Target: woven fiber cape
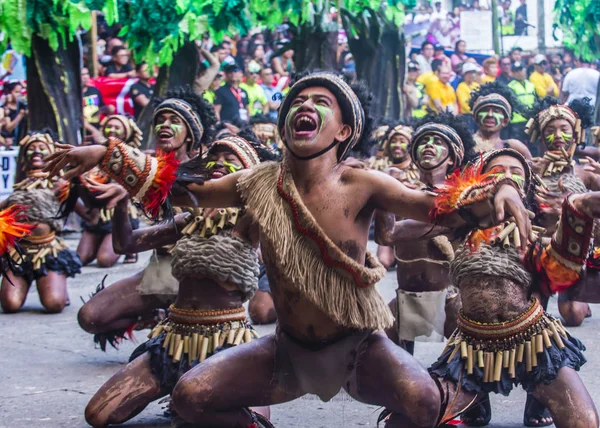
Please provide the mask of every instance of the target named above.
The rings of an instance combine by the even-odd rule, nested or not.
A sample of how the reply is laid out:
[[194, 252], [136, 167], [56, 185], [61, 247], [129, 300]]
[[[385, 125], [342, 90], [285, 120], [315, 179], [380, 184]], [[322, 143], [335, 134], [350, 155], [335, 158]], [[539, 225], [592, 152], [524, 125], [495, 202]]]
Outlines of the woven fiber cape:
[[259, 165], [243, 176], [237, 185], [248, 210], [259, 224], [261, 229], [261, 247], [266, 266], [276, 266], [282, 280], [277, 286], [288, 288], [301, 294], [338, 324], [345, 327], [360, 329], [384, 329], [393, 325], [393, 316], [387, 305], [374, 286], [385, 274], [385, 268], [368, 252], [364, 266], [346, 255], [326, 236], [300, 198], [290, 173], [286, 173], [286, 167], [272, 162]]

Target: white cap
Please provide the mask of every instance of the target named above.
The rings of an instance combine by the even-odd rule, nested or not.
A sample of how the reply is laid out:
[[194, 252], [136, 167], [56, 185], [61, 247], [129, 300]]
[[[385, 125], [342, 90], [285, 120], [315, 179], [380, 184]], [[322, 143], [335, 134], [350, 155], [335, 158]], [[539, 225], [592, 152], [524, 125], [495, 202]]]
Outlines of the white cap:
[[547, 59], [545, 55], [541, 54], [536, 54], [534, 58], [534, 64], [538, 64], [538, 65], [542, 63], [543, 61], [547, 61]]
[[476, 72], [480, 71], [480, 67], [476, 64], [475, 63], [467, 62], [462, 67], [462, 73], [465, 74], [469, 72]]

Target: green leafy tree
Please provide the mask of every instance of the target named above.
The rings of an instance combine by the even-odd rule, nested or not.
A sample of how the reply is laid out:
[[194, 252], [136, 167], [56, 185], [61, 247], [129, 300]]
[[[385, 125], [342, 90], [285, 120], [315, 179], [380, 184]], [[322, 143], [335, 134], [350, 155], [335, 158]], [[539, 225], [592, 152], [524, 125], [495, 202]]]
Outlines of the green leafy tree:
[[27, 64], [28, 123], [29, 129], [49, 128], [55, 131], [61, 140], [71, 144], [79, 144], [82, 125], [80, 63], [80, 51], [77, 36], [78, 28], [89, 29], [92, 24], [89, 4], [95, 3], [93, 7], [104, 10], [109, 18], [116, 5], [114, 0], [92, 2], [67, 0], [0, 0], [0, 30], [5, 36], [0, 47], [3, 51], [9, 42], [13, 49], [25, 55]]
[[596, 0], [556, 0], [554, 11], [555, 11], [555, 20], [554, 29], [560, 28], [563, 34], [563, 44], [574, 51], [575, 55], [580, 56], [588, 60], [592, 60], [600, 58], [600, 1]]
[[[144, 61], [152, 65], [157, 63], [160, 67], [153, 97], [163, 97], [170, 88], [185, 85], [194, 86], [195, 80], [201, 71], [200, 57], [195, 41], [200, 40], [207, 31], [214, 42], [220, 42], [225, 34], [247, 33], [250, 28], [250, 17], [246, 0], [118, 0], [118, 12], [119, 22], [122, 26], [120, 34], [132, 49], [134, 60], [138, 63]], [[145, 146], [149, 144], [148, 138], [152, 119], [152, 104], [151, 102], [138, 119], [139, 125], [146, 137]]]
[[376, 97], [374, 108], [375, 114], [382, 117], [399, 118], [403, 112], [402, 99], [402, 89], [404, 81], [405, 63], [405, 41], [403, 33], [404, 7], [414, 7], [414, 1], [407, 1], [406, 3], [390, 1], [385, 5], [378, 1], [360, 0], [349, 0], [341, 11], [345, 30], [348, 38], [349, 47], [355, 60], [357, 76], [367, 81]]

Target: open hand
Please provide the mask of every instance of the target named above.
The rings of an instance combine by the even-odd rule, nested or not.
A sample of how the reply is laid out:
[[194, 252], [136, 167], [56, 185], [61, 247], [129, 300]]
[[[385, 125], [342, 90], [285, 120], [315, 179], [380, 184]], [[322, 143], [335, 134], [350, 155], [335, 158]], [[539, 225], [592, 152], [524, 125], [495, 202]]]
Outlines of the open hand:
[[586, 156], [588, 163], [584, 168], [585, 171], [588, 171], [596, 174], [600, 174], [600, 163], [588, 156]]
[[129, 197], [129, 195], [125, 188], [116, 183], [110, 183], [104, 184], [98, 183], [86, 177], [85, 180], [87, 188], [93, 193], [95, 198], [101, 200], [107, 200], [106, 207], [109, 209], [114, 208], [118, 202]]
[[45, 165], [43, 172], [48, 172], [50, 177], [58, 175], [67, 165], [73, 167], [62, 176], [66, 180], [76, 177], [90, 170], [101, 162], [107, 150], [107, 147], [96, 145], [76, 147], [64, 144], [55, 144], [56, 151], [45, 159]]

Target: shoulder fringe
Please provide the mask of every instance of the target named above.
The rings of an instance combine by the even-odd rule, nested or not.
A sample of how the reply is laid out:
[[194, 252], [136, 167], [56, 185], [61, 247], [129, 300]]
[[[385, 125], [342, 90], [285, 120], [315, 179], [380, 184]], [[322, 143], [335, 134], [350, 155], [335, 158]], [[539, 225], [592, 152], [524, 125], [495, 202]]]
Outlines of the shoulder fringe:
[[[360, 288], [349, 274], [326, 264], [315, 242], [297, 231], [293, 223], [290, 206], [278, 193], [277, 182], [280, 170], [279, 163], [269, 162], [256, 167], [238, 181], [238, 189], [248, 209], [261, 227], [261, 245], [265, 259], [276, 265], [283, 279], [281, 286], [289, 288], [300, 293], [308, 300], [320, 309], [335, 322], [345, 327], [360, 329], [384, 329], [392, 326], [394, 319], [388, 306], [374, 286], [385, 274], [385, 268], [372, 256], [367, 253], [367, 267], [355, 263], [352, 267], [360, 271], [361, 278], [371, 286]], [[345, 257], [344, 262], [348, 263], [348, 258], [322, 232], [311, 216], [302, 216], [303, 223], [322, 238], [326, 243], [329, 255], [336, 260]], [[302, 202], [296, 198], [296, 202], [301, 206]]]

